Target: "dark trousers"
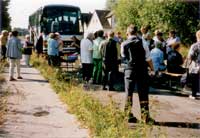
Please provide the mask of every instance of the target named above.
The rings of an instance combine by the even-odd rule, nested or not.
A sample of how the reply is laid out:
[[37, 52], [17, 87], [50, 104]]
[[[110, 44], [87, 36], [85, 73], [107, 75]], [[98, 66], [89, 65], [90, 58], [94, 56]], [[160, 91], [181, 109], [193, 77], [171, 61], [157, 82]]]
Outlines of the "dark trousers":
[[88, 82], [91, 78], [92, 77], [93, 65], [92, 63], [82, 63], [83, 79], [84, 80]]
[[60, 63], [59, 60], [59, 56], [48, 55], [48, 65], [56, 67], [57, 65], [58, 67]]
[[197, 92], [200, 92], [200, 73], [198, 74], [190, 74], [190, 77], [192, 85], [192, 96], [196, 97]]
[[105, 65], [107, 64], [104, 64], [103, 71], [103, 87], [105, 88], [108, 83], [109, 89], [113, 89], [114, 81], [117, 74], [118, 69], [116, 64], [116, 66], [115, 66], [111, 64]]
[[[125, 82], [126, 100], [127, 103], [126, 104], [125, 110], [128, 110], [130, 106], [131, 107], [132, 107], [133, 101], [133, 92], [135, 88], [136, 82], [137, 84], [137, 89], [139, 97], [140, 104], [141, 110], [141, 114], [147, 116], [149, 116], [149, 100], [148, 96], [149, 88], [147, 81], [148, 76], [147, 73], [144, 72], [138, 73], [136, 75], [135, 71], [131, 70], [125, 70], [125, 77], [124, 75]], [[131, 112], [131, 108], [130, 111], [128, 112]]]
[[6, 46], [1, 46], [1, 54], [4, 60], [5, 58], [6, 60], [6, 53], [7, 49]]

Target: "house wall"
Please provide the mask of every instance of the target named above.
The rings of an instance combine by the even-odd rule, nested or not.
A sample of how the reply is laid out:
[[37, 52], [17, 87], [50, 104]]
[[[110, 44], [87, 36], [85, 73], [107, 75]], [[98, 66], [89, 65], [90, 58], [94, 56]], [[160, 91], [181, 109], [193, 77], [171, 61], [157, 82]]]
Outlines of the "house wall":
[[102, 30], [103, 28], [96, 13], [97, 12], [94, 12], [91, 19], [89, 24], [87, 28], [84, 33], [84, 37], [87, 36], [88, 33], [93, 33], [99, 30]]

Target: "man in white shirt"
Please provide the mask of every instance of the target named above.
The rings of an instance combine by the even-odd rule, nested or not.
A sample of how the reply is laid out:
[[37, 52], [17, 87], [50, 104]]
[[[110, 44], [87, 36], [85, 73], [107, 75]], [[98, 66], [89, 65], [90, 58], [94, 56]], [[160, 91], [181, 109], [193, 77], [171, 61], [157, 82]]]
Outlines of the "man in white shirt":
[[94, 35], [93, 33], [89, 33], [86, 38], [85, 38], [81, 40], [80, 49], [81, 60], [83, 73], [83, 80], [87, 82], [91, 79], [93, 70], [93, 61], [92, 54], [93, 56], [92, 52], [93, 50], [92, 46], [93, 48], [93, 43]]

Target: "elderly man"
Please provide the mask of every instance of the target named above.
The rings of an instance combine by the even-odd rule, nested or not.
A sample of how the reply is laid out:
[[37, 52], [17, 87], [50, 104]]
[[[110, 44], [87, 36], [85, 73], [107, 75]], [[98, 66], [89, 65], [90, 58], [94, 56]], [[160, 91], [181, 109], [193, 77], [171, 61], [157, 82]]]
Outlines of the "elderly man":
[[89, 33], [86, 38], [82, 39], [80, 44], [80, 48], [81, 60], [83, 72], [83, 80], [87, 82], [91, 79], [92, 75], [93, 67], [93, 61], [92, 57], [93, 49], [93, 43], [94, 35], [93, 33]]
[[12, 37], [8, 40], [7, 47], [7, 52], [6, 54], [9, 59], [10, 64], [9, 73], [10, 81], [14, 81], [17, 80], [13, 77], [14, 75], [14, 70], [16, 64], [17, 70], [17, 79], [22, 79], [22, 77], [20, 75], [20, 60], [22, 57], [22, 53], [21, 48], [22, 50], [22, 45], [20, 39], [17, 38], [18, 34], [18, 32], [17, 31], [13, 31], [12, 33]]
[[133, 92], [136, 84], [137, 82], [137, 88], [140, 102], [141, 112], [141, 116], [142, 120], [146, 123], [153, 121], [150, 117], [149, 112], [149, 103], [148, 94], [149, 88], [147, 80], [148, 80], [147, 62], [149, 62], [152, 60], [146, 60], [147, 57], [144, 49], [142, 44], [142, 40], [137, 36], [137, 27], [133, 25], [130, 25], [127, 29], [127, 35], [128, 39], [122, 43], [121, 48], [121, 55], [124, 60], [126, 64], [125, 71], [125, 78], [124, 76], [125, 82], [126, 100], [127, 104], [126, 102], [125, 110], [129, 112], [129, 122], [136, 122], [137, 120], [133, 115], [131, 112], [131, 108], [133, 103]]

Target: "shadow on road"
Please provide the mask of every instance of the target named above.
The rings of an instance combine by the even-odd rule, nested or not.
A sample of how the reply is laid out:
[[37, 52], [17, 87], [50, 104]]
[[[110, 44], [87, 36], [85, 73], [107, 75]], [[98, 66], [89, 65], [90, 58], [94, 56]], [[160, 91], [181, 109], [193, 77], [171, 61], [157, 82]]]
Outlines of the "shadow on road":
[[32, 79], [25, 78], [19, 81], [24, 82], [36, 82], [45, 83], [49, 83], [49, 81], [47, 80], [33, 79]]
[[200, 123], [196, 123], [186, 122], [155, 122], [155, 125], [162, 126], [172, 127], [185, 128], [200, 129]]

